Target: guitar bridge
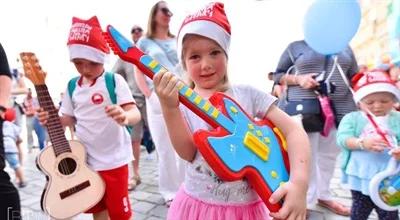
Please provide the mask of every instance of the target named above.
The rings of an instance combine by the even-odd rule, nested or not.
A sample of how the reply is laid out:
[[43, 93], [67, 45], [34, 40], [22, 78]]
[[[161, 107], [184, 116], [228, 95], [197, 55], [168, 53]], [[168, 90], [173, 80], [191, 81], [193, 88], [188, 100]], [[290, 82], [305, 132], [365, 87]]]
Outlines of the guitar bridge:
[[90, 184], [89, 180], [86, 181], [81, 183], [60, 193], [60, 198], [63, 199], [64, 199], [90, 186]]
[[[243, 142], [246, 147], [248, 148], [255, 154], [264, 161], [267, 161], [269, 157], [270, 150], [268, 146], [258, 139], [257, 136], [256, 136], [250, 132], [247, 132], [246, 134]], [[263, 134], [259, 135], [260, 136]]]

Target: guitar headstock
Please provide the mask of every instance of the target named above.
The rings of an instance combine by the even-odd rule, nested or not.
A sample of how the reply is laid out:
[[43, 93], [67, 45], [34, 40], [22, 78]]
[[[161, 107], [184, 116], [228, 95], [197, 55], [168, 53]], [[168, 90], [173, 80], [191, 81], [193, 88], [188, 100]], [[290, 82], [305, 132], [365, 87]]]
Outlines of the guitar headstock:
[[23, 52], [19, 54], [22, 62], [25, 75], [34, 85], [43, 85], [45, 84], [45, 80], [46, 74], [42, 69], [37, 58], [35, 54], [31, 52]]
[[[128, 56], [127, 52], [129, 48], [134, 48], [134, 46], [131, 41], [126, 38], [117, 30], [112, 26], [108, 25], [105, 32], [103, 32], [103, 36], [106, 41], [113, 52], [117, 55], [122, 59], [126, 61], [127, 59], [132, 61], [131, 57]], [[136, 60], [132, 60], [134, 61], [136, 61]]]

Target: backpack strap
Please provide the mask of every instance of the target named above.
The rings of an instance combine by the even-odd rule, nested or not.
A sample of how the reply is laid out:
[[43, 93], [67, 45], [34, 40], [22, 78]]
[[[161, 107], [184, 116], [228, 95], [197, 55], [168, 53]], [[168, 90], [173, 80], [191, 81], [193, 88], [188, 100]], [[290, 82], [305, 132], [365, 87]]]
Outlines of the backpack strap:
[[115, 89], [116, 85], [115, 82], [115, 78], [114, 73], [109, 72], [105, 72], [105, 79], [106, 87], [108, 91], [110, 98], [113, 104], [117, 104], [117, 98], [115, 93]]
[[79, 78], [80, 77], [75, 77], [71, 79], [68, 83], [68, 92], [69, 96], [71, 99], [72, 101], [72, 96], [74, 91], [76, 87], [77, 82]]
[[[108, 91], [110, 98], [113, 104], [117, 104], [117, 97], [115, 91], [116, 84], [115, 81], [115, 74], [110, 72], [106, 72], [105, 75], [105, 79], [106, 87]], [[131, 127], [133, 126], [126, 126], [126, 128], [129, 134], [131, 134], [133, 128]]]
[[[117, 104], [117, 97], [115, 92], [115, 88], [116, 86], [114, 73], [109, 72], [105, 72], [105, 79], [106, 87], [110, 97], [111, 101], [113, 104]], [[72, 102], [72, 96], [74, 91], [76, 87], [77, 82], [79, 78], [80, 77], [73, 77], [68, 83], [68, 92]], [[128, 129], [129, 135], [132, 131], [132, 127], [130, 126], [126, 126], [127, 131]]]

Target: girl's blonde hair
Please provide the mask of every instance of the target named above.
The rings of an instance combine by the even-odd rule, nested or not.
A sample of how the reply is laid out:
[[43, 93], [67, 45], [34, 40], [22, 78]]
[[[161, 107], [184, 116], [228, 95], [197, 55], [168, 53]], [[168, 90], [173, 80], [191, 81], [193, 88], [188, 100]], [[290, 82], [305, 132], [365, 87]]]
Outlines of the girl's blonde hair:
[[[194, 34], [186, 34], [183, 39], [182, 42], [182, 54], [180, 58], [181, 62], [184, 72], [184, 79], [188, 86], [193, 89], [195, 88], [195, 84], [193, 80], [190, 78], [188, 72], [187, 74], [187, 69], [184, 57], [185, 57], [186, 48], [188, 48], [185, 45], [185, 40], [186, 40], [188, 36], [198, 36], [203, 37], [209, 40], [213, 41], [223, 50], [226, 57], [228, 60], [228, 57], [224, 50], [223, 49], [218, 43], [211, 39], [200, 35]], [[230, 85], [228, 76], [227, 71], [223, 79], [223, 84], [220, 89], [219, 87], [217, 91], [224, 92], [229, 89]]]
[[[162, 3], [167, 3], [164, 1], [159, 1], [151, 8], [150, 12], [147, 26], [146, 37], [153, 39], [155, 38], [156, 25], [157, 25], [155, 20], [155, 16], [157, 12], [158, 8], [159, 10], [159, 5]], [[176, 36], [174, 35], [168, 29], [168, 37], [173, 38]]]

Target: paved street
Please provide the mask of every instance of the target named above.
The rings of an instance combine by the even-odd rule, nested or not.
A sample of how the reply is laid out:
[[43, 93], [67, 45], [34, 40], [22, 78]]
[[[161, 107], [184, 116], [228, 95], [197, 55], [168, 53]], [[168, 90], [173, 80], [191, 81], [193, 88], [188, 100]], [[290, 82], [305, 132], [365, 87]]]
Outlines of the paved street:
[[[142, 184], [138, 186], [137, 190], [130, 192], [130, 196], [135, 220], [158, 220], [165, 219], [167, 211], [162, 198], [158, 192], [157, 181], [157, 159], [154, 153], [149, 155], [144, 151], [142, 151], [140, 170], [142, 178]], [[45, 182], [45, 178], [37, 169], [34, 161], [37, 150], [32, 153], [26, 155], [25, 164], [25, 173], [28, 181], [28, 185], [20, 190], [21, 203], [24, 220], [42, 220], [49, 219], [40, 211], [40, 198]], [[334, 178], [331, 183], [331, 187], [332, 191], [338, 200], [342, 201], [349, 205], [350, 205], [350, 193], [340, 187], [339, 180], [340, 171], [336, 168]], [[310, 216], [310, 220], [336, 220], [349, 219], [347, 218], [341, 217], [328, 212], [323, 208], [315, 206]], [[73, 219], [76, 220], [84, 220], [91, 219], [90, 215], [81, 214]], [[7, 169], [11, 175], [14, 173], [8, 169]]]

